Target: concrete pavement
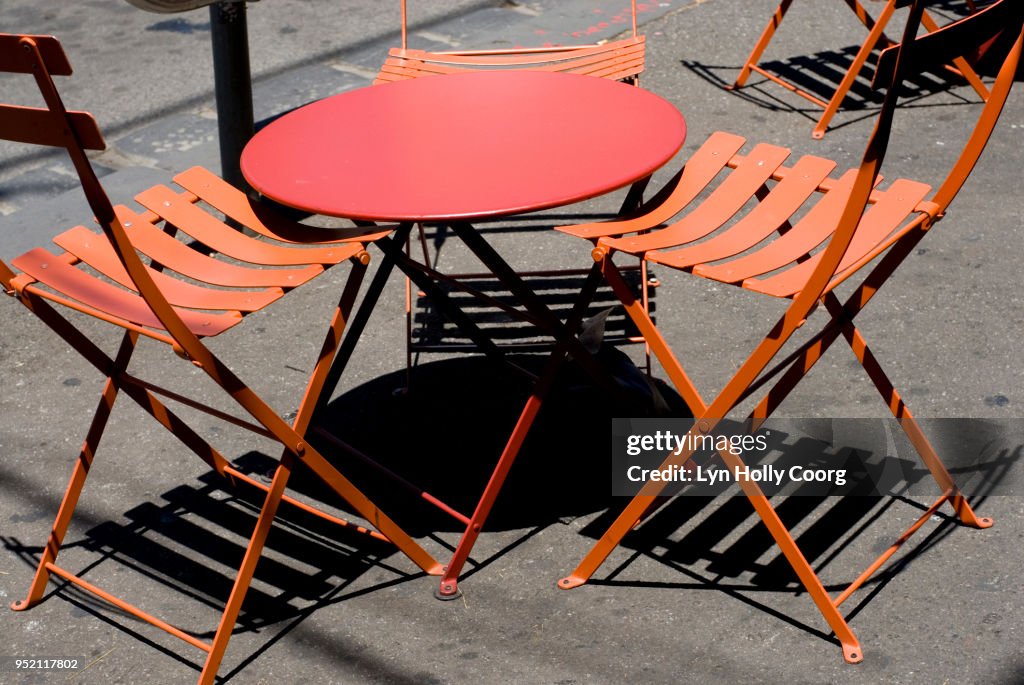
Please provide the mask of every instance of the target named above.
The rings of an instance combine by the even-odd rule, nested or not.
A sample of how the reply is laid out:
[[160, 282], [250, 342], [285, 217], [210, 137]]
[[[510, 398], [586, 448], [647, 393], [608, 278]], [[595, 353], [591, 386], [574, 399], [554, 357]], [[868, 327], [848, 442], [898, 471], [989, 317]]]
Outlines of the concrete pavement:
[[[388, 548], [292, 516], [276, 531], [220, 673], [233, 683], [736, 683], [1016, 683], [1024, 681], [1020, 582], [1023, 499], [989, 496], [978, 509], [998, 522], [984, 533], [931, 521], [894, 566], [847, 604], [866, 659], [860, 666], [846, 666], [812, 602], [780, 568], [746, 501], [677, 499], [609, 559], [595, 584], [566, 593], [554, 587], [602, 533], [612, 500], [602, 466], [610, 418], [567, 389], [531, 438], [480, 544], [461, 601], [442, 603], [432, 597], [434, 582]], [[1024, 402], [1018, 260], [1024, 251], [1020, 170], [1024, 164], [1024, 89], [1016, 89], [981, 165], [949, 214], [862, 317], [874, 350], [918, 416], [1009, 419]], [[133, 407], [119, 404], [61, 558], [63, 566], [206, 638], [255, 515], [252, 501], [232, 494]], [[69, 107], [93, 110], [113, 145], [96, 160], [118, 202], [192, 164], [218, 167], [204, 14], [149, 16], [114, 0], [52, 8], [14, 0], [0, 7], [6, 31], [45, 31], [63, 38], [76, 73], [63, 89]], [[402, 284], [396, 280], [377, 308], [331, 411], [348, 439], [415, 472], [433, 489], [469, 507], [467, 491], [482, 481], [528, 390], [516, 379], [475, 358], [424, 357], [408, 398], [391, 394], [404, 380]], [[21, 308], [10, 302], [0, 309], [0, 417], [0, 597], [5, 603], [23, 596], [101, 385], [95, 373]], [[688, 118], [687, 154], [718, 129], [855, 165], [868, 132], [873, 103], [841, 111], [824, 141], [810, 140], [813, 110], [771, 85], [725, 91], [775, 3], [770, 0], [676, 0], [644, 4], [649, 63], [642, 85], [672, 101]], [[396, 37], [397, 11], [390, 3], [310, 3], [264, 0], [250, 7], [257, 118], [264, 119], [328, 94], [366, 85]], [[173, 683], [194, 681], [200, 653], [84, 594], [52, 583], [50, 598], [27, 613], [0, 611], [1, 657], [76, 656], [91, 666], [74, 674], [0, 672], [0, 682]], [[743, 358], [778, 305], [661, 272], [658, 319], [709, 394]], [[213, 344], [278, 406], [293, 407], [319, 343], [308, 318], [327, 315], [345, 273], [341, 269], [249, 322], [250, 336], [220, 338]], [[466, 2], [425, 3], [414, 37], [424, 45], [465, 44], [478, 34], [522, 44], [579, 34], [614, 35], [591, 10], [615, 11], [622, 2]], [[831, 590], [839, 588], [920, 514], [913, 505], [860, 498], [846, 505], [795, 497], [789, 511]], [[8, 258], [89, 216], [60, 156], [31, 156], [0, 146], [0, 257]], [[939, 181], [978, 102], [968, 87], [955, 85], [927, 93], [900, 111], [885, 176]], [[887, 412], [849, 354], [837, 345], [783, 408], [784, 416], [873, 417]], [[842, 3], [794, 5], [770, 57], [815, 55], [818, 74], [835, 71], [834, 50], [858, 43], [863, 31]], [[496, 234], [496, 244], [517, 266], [587, 265], [588, 249], [572, 239], [545, 231], [529, 241]], [[379, 489], [388, 510], [439, 555], [458, 538], [450, 522], [433, 518], [400, 493]], [[257, 474], [268, 468], [267, 446], [226, 430], [216, 437], [225, 454]], [[181, 385], [182, 362], [152, 345], [139, 361], [158, 381]], [[829, 547], [815, 535], [864, 526], [860, 533]], [[465, 257], [448, 244], [445, 264], [458, 269]], [[88, 324], [99, 340], [116, 342], [110, 329]], [[598, 213], [616, 206], [613, 197], [584, 208]]]

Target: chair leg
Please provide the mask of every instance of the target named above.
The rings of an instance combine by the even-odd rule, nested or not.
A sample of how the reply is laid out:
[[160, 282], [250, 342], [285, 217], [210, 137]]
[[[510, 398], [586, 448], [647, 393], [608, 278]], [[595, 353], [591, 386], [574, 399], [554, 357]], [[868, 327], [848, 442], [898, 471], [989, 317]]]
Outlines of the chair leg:
[[[340, 343], [329, 371], [325, 377], [321, 399], [313, 415], [324, 409], [324, 405], [333, 393], [343, 373], [370, 318], [395, 266], [396, 252], [386, 252], [378, 267], [358, 308], [347, 326], [348, 333]], [[393, 239], [400, 245], [404, 244], [413, 227], [412, 223], [402, 223], [393, 234]], [[399, 247], [396, 254], [401, 255], [403, 250]]]
[[949, 501], [962, 524], [981, 529], [991, 527], [995, 521], [990, 517], [978, 517], [968, 503], [896, 389], [882, 369], [877, 359], [869, 349], [859, 329], [854, 324], [851, 317], [868, 302], [859, 298], [859, 291], [849, 298], [850, 303], [860, 300], [858, 307], [849, 314], [832, 291], [827, 294], [824, 301], [834, 323], [839, 322], [833, 329], [824, 331], [818, 342], [798, 357], [750, 415], [761, 422], [777, 408], [802, 377], [807, 374], [841, 332], [895, 418], [899, 420], [901, 426], [942, 491], [950, 494]]
[[963, 524], [980, 529], [991, 527], [995, 521], [990, 517], [978, 517], [960, 491], [955, 482], [900, 395], [887, 376], [856, 326], [850, 321], [843, 326], [843, 334], [855, 355], [865, 370], [924, 463], [943, 492], [951, 492], [950, 502], [958, 518]]
[[[845, 0], [846, 3], [869, 32], [875, 27], [876, 22], [868, 13], [862, 4], [857, 0]], [[888, 39], [883, 32], [882, 39], [889, 45], [895, 44], [892, 40]]]
[[[971, 86], [983, 101], [987, 101], [990, 94], [990, 90], [986, 87], [977, 73], [963, 57], [958, 57], [953, 59], [953, 65], [955, 69]], [[922, 26], [929, 32], [937, 31], [940, 28], [928, 13], [924, 12], [921, 18]]]
[[[863, 655], [859, 642], [840, 612], [836, 603], [830, 596], [817, 575], [799, 548], [796, 542], [756, 482], [748, 480], [739, 480], [739, 485], [811, 597], [840, 642], [845, 661], [849, 663], [858, 663], [863, 660]], [[733, 470], [745, 464], [738, 456], [726, 451], [720, 454], [724, 462]]]
[[198, 681], [199, 685], [208, 685], [213, 683], [230, 639], [246, 593], [249, 587], [292, 469], [292, 456], [286, 451], [276, 470], [237, 575], [210, 648], [209, 653]]
[[737, 89], [743, 87], [750, 75], [753, 66], [757, 65], [778, 27], [781, 23], [793, 0], [782, 0], [772, 17], [769, 21], [762, 34], [743, 66], [736, 80], [730, 89]]
[[[606, 281], [620, 301], [628, 314], [649, 344], [654, 354], [695, 417], [706, 414], [707, 405], [673, 353], [661, 333], [654, 325], [648, 313], [634, 295], [610, 257], [597, 248], [594, 253]], [[661, 500], [658, 496], [665, 485], [651, 481], [639, 494], [634, 497], [570, 575], [560, 580], [557, 585], [563, 589], [571, 589], [583, 584], [593, 575], [628, 532], [656, 508]], [[689, 455], [679, 460], [680, 464], [685, 464], [689, 459]]]
[[[868, 37], [862, 45], [849, 69], [845, 74], [839, 86], [827, 103], [783, 81], [780, 77], [768, 76], [774, 81], [818, 104], [824, 106], [825, 110], [819, 119], [812, 133], [812, 138], [821, 139], [824, 135], [829, 123], [839, 108], [847, 93], [879, 40], [891, 43], [884, 33], [884, 29], [895, 9], [894, 0], [888, 0], [878, 19], [874, 21], [857, 0], [844, 0], [869, 31]], [[783, 19], [793, 0], [782, 0], [746, 61], [730, 90], [743, 87], [754, 69], [759, 63], [763, 54]]]
[[[739, 485], [781, 550], [840, 642], [845, 660], [850, 663], [860, 662], [863, 658], [859, 642], [825, 588], [763, 492], [755, 482], [740, 480]], [[632, 528], [636, 520], [657, 501], [658, 495], [665, 487], [664, 483], [651, 482], [633, 499], [571, 575], [559, 581], [559, 588], [570, 589], [585, 583]], [[723, 460], [732, 470], [745, 465], [740, 458], [726, 451], [720, 454]], [[667, 463], [687, 462], [691, 455], [684, 453], [676, 457], [670, 457]], [[696, 424], [716, 421], [712, 416], [699, 416]]]
[[[740, 487], [765, 525], [840, 642], [845, 660], [849, 663], [857, 663], [864, 659], [859, 642], [828, 593], [771, 504], [755, 482], [740, 480]], [[660, 492], [666, 487], [664, 483], [650, 482], [632, 500], [572, 573], [558, 582], [561, 589], [571, 589], [585, 583], [642, 517], [658, 504]], [[716, 419], [705, 411], [695, 418], [695, 429], [703, 433], [713, 429]], [[740, 457], [724, 451], [720, 456], [732, 470], [744, 465]], [[685, 464], [693, 454], [684, 452], [678, 455], [670, 455], [665, 464]]]
[[328, 385], [327, 381], [335, 361], [360, 288], [366, 274], [369, 257], [365, 252], [353, 259], [352, 268], [333, 315], [302, 399], [296, 412], [292, 427], [300, 436], [304, 436], [317, 409], [329, 401], [330, 397], [322, 397], [326, 390], [328, 394], [333, 392], [340, 377], [335, 377], [335, 383]]
[[817, 139], [823, 138], [831, 120], [836, 113], [879, 40], [884, 36], [884, 29], [893, 14], [895, 7], [895, 0], [888, 0], [866, 39], [859, 50], [837, 89], [832, 96], [812, 132], [812, 138]]
[[26, 598], [12, 603], [11, 608], [16, 611], [26, 610], [39, 602], [45, 591], [50, 575], [48, 565], [55, 562], [75, 509], [97, 449], [113, 408], [119, 389], [115, 378], [126, 370], [139, 336], [132, 332], [125, 332], [117, 356], [105, 382], [97, 408], [77, 459], [68, 485]]
[[612, 262], [610, 257], [601, 255], [599, 247], [595, 252], [596, 257], [601, 259], [600, 264], [605, 279], [644, 338], [672, 382], [679, 391], [694, 417], [705, 412], [706, 404], [692, 381], [685, 372], [659, 330], [655, 327], [648, 310], [642, 302], [638, 302], [634, 294], [626, 282], [617, 266]]
[[[350, 354], [352, 347], [345, 347], [352, 338], [342, 336], [369, 259], [367, 254], [356, 256], [356, 263], [343, 292], [293, 425], [289, 425], [227, 366], [209, 351], [201, 366], [211, 379], [223, 388], [240, 406], [261, 423], [288, 452], [299, 456], [302, 463], [315, 473], [322, 482], [332, 489], [427, 574], [440, 575], [441, 565], [337, 469], [316, 449], [305, 441], [305, 433], [317, 410], [323, 407], [324, 394], [333, 391], [348, 358], [340, 359], [342, 353]], [[355, 321], [354, 328], [361, 331], [361, 322]], [[362, 306], [356, 318], [364, 312]]]

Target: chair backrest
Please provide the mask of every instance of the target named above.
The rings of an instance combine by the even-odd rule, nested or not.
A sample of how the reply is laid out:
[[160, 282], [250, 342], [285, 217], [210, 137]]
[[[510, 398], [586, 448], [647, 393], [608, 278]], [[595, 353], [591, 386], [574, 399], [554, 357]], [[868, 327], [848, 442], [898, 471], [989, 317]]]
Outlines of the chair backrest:
[[[71, 75], [71, 67], [58, 40], [52, 36], [0, 34], [0, 72], [32, 74], [46, 104], [46, 108], [26, 107], [0, 103], [0, 139], [38, 145], [64, 147], [69, 154], [92, 212], [128, 274], [133, 284], [164, 328], [175, 340], [180, 352], [194, 358], [205, 355], [201, 343], [173, 309], [155, 283], [129, 239], [124, 225], [114, 209], [86, 155], [86, 150], [102, 150], [105, 145], [95, 120], [86, 112], [67, 111], [52, 78], [53, 75]], [[6, 263], [0, 260], [0, 280], [9, 290], [11, 281], [18, 276]]]
[[[1018, 67], [1021, 54], [1021, 34], [1024, 23], [1024, 3], [1014, 0], [999, 0], [967, 17], [911, 41], [901, 56], [900, 46], [893, 46], [883, 51], [880, 56], [872, 84], [874, 88], [889, 87], [895, 80], [897, 59], [905, 61], [905, 76], [931, 71], [937, 71], [957, 57], [975, 57], [986, 46], [997, 46], [994, 52], [1007, 54], [997, 77], [992, 94], [979, 116], [975, 126], [957, 162], [932, 200], [943, 212], [962, 187], [985, 147], [1006, 102]], [[910, 0], [903, 0], [899, 5], [911, 5]]]
[[[401, 49], [408, 49], [408, 39], [407, 41], [408, 27], [407, 0], [400, 0], [401, 16]], [[632, 24], [631, 28], [633, 37], [636, 38], [638, 34], [637, 21], [637, 0], [630, 0], [630, 4]]]
[[[630, 81], [636, 86], [645, 67], [645, 37], [637, 33], [637, 0], [631, 0], [632, 22], [632, 36], [613, 41], [582, 45], [432, 51], [408, 48], [406, 1], [401, 0], [402, 20], [402, 46], [391, 49], [374, 82], [376, 84], [454, 73], [477, 69], [512, 69], [554, 71], [582, 74], [613, 80]], [[612, 21], [621, 21], [624, 15], [616, 15]]]
[[900, 0], [897, 5], [910, 8], [901, 43], [882, 51], [873, 86], [886, 89], [884, 101], [864, 153], [854, 186], [836, 231], [812, 276], [786, 315], [802, 320], [825, 291], [851, 243], [884, 159], [902, 84], [908, 77], [941, 68], [955, 57], [971, 56], [993, 41], [1010, 46], [987, 101], [982, 108], [957, 161], [927, 206], [930, 224], [943, 214], [974, 168], [992, 133], [1011, 89], [1024, 42], [1024, 3], [1019, 0], [999, 0], [975, 13], [931, 33], [918, 37], [921, 19], [927, 0]]

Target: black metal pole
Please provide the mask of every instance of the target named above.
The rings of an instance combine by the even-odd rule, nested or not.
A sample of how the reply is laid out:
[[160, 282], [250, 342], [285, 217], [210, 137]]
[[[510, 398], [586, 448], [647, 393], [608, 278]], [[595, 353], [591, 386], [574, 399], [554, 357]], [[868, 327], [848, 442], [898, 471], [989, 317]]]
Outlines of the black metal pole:
[[247, 32], [246, 3], [242, 1], [223, 1], [210, 5], [211, 36], [221, 163], [223, 179], [248, 193], [249, 187], [242, 175], [240, 168], [240, 155], [245, 145], [254, 134], [254, 122], [250, 65]]

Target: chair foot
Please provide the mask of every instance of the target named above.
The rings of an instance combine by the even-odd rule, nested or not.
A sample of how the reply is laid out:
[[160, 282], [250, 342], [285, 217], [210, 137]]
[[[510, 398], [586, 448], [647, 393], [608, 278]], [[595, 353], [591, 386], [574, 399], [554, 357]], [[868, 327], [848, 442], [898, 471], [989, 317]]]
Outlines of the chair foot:
[[971, 518], [961, 518], [962, 523], [966, 526], [978, 529], [986, 529], [992, 527], [994, 524], [994, 519], [990, 517], [975, 517]]
[[585, 584], [587, 579], [574, 575], [570, 575], [560, 580], [557, 585], [560, 589], [567, 590], [573, 589], [582, 585]]
[[26, 599], [22, 600], [18, 600], [13, 602], [9, 605], [11, 610], [16, 611], [24, 611], [34, 606], [39, 602], [31, 602]]
[[825, 129], [819, 129], [815, 128], [812, 132], [812, 138], [816, 140], [820, 140], [824, 138], [825, 134]]
[[460, 598], [463, 594], [461, 590], [458, 586], [457, 581], [453, 580], [449, 581], [444, 581], [435, 589], [434, 594], [435, 598], [442, 601], [451, 601]]
[[994, 519], [991, 517], [981, 517], [977, 516], [973, 509], [963, 495], [957, 495], [948, 500], [959, 520], [964, 526], [980, 529], [991, 528], [994, 524]]
[[859, 663], [863, 661], [863, 653], [858, 642], [853, 642], [851, 643], [842, 643], [842, 647], [844, 660], [848, 663], [853, 664]]

